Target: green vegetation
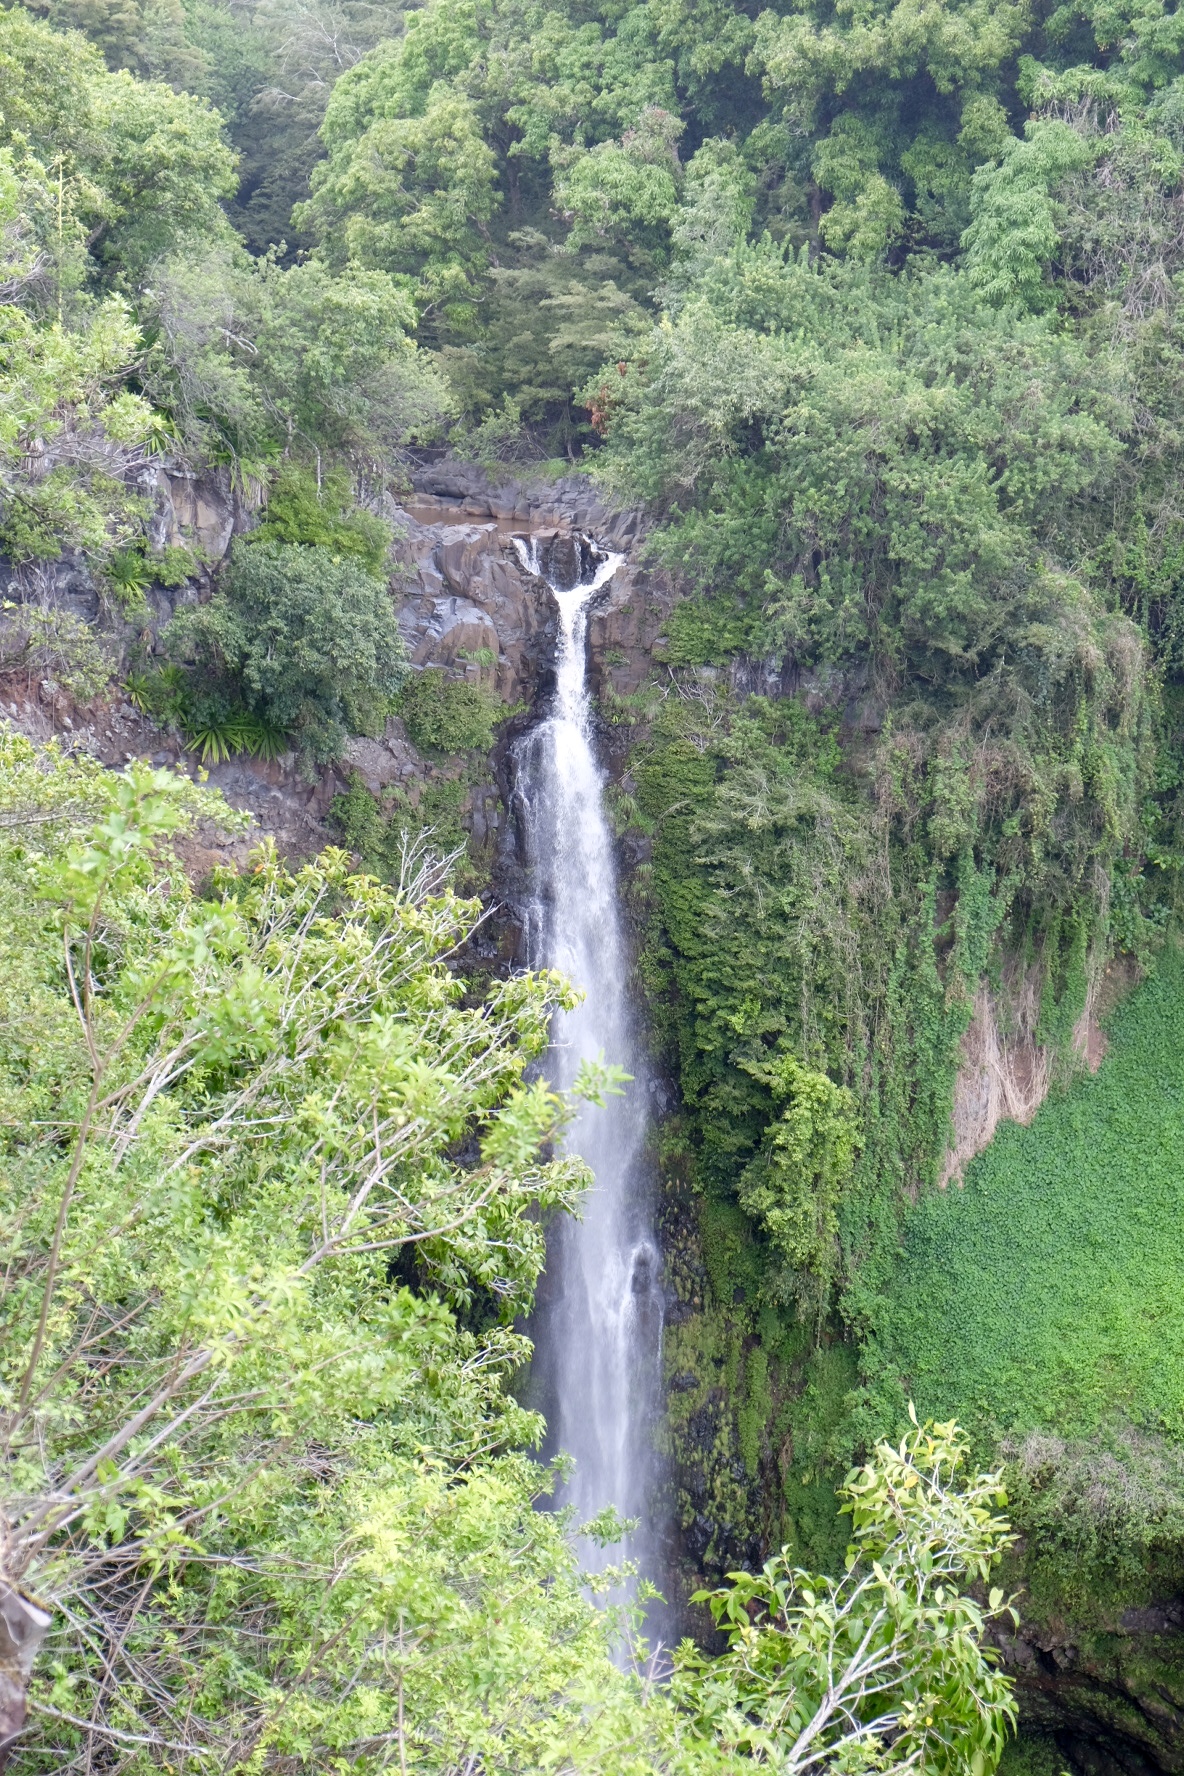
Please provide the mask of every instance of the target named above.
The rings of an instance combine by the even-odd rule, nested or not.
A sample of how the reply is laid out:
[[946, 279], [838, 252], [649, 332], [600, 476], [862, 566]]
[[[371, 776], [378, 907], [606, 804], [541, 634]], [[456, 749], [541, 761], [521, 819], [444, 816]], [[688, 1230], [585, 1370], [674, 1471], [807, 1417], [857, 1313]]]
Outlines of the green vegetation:
[[970, 1165], [964, 1188], [932, 1196], [907, 1217], [902, 1256], [887, 1288], [867, 1360], [871, 1372], [899, 1376], [904, 1392], [933, 1413], [954, 1413], [988, 1445], [1000, 1435], [1054, 1428], [1068, 1438], [1085, 1438], [1116, 1419], [1179, 1440], [1184, 1436], [1184, 1317], [1181, 1256], [1173, 1233], [1184, 1207], [1184, 959], [1174, 947], [1166, 952], [1154, 975], [1114, 1016], [1111, 1049], [1094, 1080], [1086, 1080], [1045, 1106], [1030, 1128], [1004, 1124], [989, 1150]]
[[0, 669], [10, 680], [23, 681], [28, 690], [46, 674], [52, 674], [56, 681], [83, 701], [104, 692], [112, 676], [112, 661], [100, 643], [92, 627], [73, 614], [51, 604], [35, 605], [5, 599], [0, 606]]
[[[18, 7], [0, 12], [0, 366], [0, 547], [25, 569], [75, 549], [115, 587], [132, 584], [120, 568], [139, 555], [149, 584], [158, 551], [149, 548], [144, 469], [153, 459], [197, 471], [222, 466], [240, 483], [268, 475], [286, 453], [336, 452], [350, 463], [397, 451], [416, 427], [434, 425], [445, 399], [438, 379], [408, 338], [415, 312], [388, 276], [377, 271], [328, 275], [322, 267], [250, 259], [222, 207], [237, 189], [236, 161], [219, 116], [203, 96], [108, 69], [99, 51], [76, 32], [59, 32]], [[105, 51], [119, 58], [99, 8], [88, 18]], [[160, 577], [171, 584], [167, 556]]]
[[335, 555], [324, 545], [254, 542], [235, 544], [212, 601], [180, 611], [168, 630], [168, 645], [176, 657], [193, 662], [185, 694], [189, 728], [215, 727], [240, 707], [267, 728], [290, 736], [318, 762], [334, 756], [347, 733], [378, 733], [406, 673], [406, 655], [389, 590], [348, 555]]
[[333, 556], [354, 561], [376, 580], [383, 581], [388, 575], [392, 529], [382, 518], [354, 504], [348, 477], [341, 469], [321, 478], [320, 486], [312, 472], [288, 461], [281, 467], [271, 487], [259, 525], [249, 534], [249, 542], [320, 547]]
[[[880, 1444], [877, 1463], [849, 1476], [842, 1492], [854, 1531], [847, 1574], [839, 1581], [809, 1581], [782, 1556], [708, 1596], [713, 1615], [729, 1636], [729, 1652], [714, 1662], [684, 1651], [674, 1675], [674, 1697], [692, 1712], [699, 1731], [710, 1730], [725, 1748], [780, 1767], [793, 1767], [778, 1751], [790, 1734], [798, 1734], [795, 1752], [844, 1758], [849, 1745], [858, 1755], [880, 1738], [867, 1716], [890, 1720], [891, 1758], [955, 1770], [995, 1765], [1004, 1747], [1004, 1722], [1015, 1723], [1005, 1681], [983, 1661], [977, 1641], [986, 1621], [1013, 1616], [1000, 1587], [990, 1588], [986, 1610], [956, 1589], [965, 1570], [987, 1582], [1001, 1546], [1011, 1543], [1004, 1521], [993, 1512], [1006, 1501], [996, 1476], [983, 1476], [963, 1498], [950, 1499], [947, 1488], [965, 1459], [966, 1448], [950, 1424], [913, 1432], [898, 1448]], [[941, 1652], [914, 1668], [911, 1640], [919, 1627], [918, 1638]], [[802, 1696], [821, 1689], [825, 1698], [812, 1719]], [[945, 1518], [952, 1505], [961, 1532], [951, 1537]], [[945, 1721], [936, 1732], [939, 1705]]]
[[1065, 1761], [1051, 1738], [1026, 1736], [1011, 1742], [1005, 1750], [999, 1766], [1002, 1776], [1063, 1776]]
[[[184, 1718], [185, 1747], [235, 1759], [244, 1740], [311, 1770], [349, 1745], [375, 1769], [406, 1701], [418, 1744], [531, 1732], [527, 1717], [585, 1664], [607, 1671], [598, 1619], [578, 1595], [559, 1520], [531, 1512], [542, 1473], [514, 1450], [536, 1432], [501, 1386], [523, 1349], [509, 1325], [531, 1291], [543, 1248], [527, 1205], [570, 1200], [584, 1182], [578, 1168], [533, 1157], [565, 1108], [522, 1072], [543, 1043], [560, 984], [517, 978], [468, 1010], [441, 961], [475, 911], [434, 888], [430, 865], [390, 890], [350, 878], [339, 855], [290, 876], [268, 856], [245, 878], [222, 877], [208, 901], [189, 895], [168, 846], [193, 812], [219, 816], [213, 799], [160, 772], [117, 778], [5, 741], [5, 808], [37, 819], [0, 856], [6, 955], [3, 1073], [9, 1242], [3, 1306], [10, 1429], [6, 1514], [20, 1548], [5, 1560], [60, 1611], [37, 1702], [30, 1767], [60, 1770], [62, 1754], [129, 1733], [163, 1752]], [[392, 1286], [387, 1266], [410, 1239], [419, 1255], [419, 1292]], [[465, 1130], [482, 1141], [482, 1166], [461, 1171], [447, 1155]], [[501, 1716], [482, 1726], [481, 1687], [495, 1671]], [[452, 1314], [483, 1301], [482, 1334], [461, 1334]], [[529, 1689], [549, 1647], [559, 1654], [541, 1688]], [[398, 1552], [409, 1536], [427, 1555], [409, 1568]], [[456, 1631], [428, 1642], [425, 1628], [452, 1618]]]
[[417, 673], [407, 680], [398, 701], [397, 710], [414, 745], [429, 756], [444, 756], [473, 751], [487, 751], [492, 743], [494, 726], [507, 713], [499, 701], [478, 685], [446, 678], [441, 669], [432, 668]]
[[[680, 1111], [662, 1132], [680, 1320], [669, 1331], [670, 1436], [686, 1544], [709, 1577], [787, 1542], [793, 1558], [839, 1571], [834, 1481], [902, 1416], [907, 1392], [967, 1423], [985, 1460], [1008, 1447], [1035, 1595], [1073, 1609], [1175, 1580], [1184, 1546], [1172, 1243], [1171, 989], [1184, 869], [1184, 437], [1183, 31], [1166, 0], [1029, 8], [1004, 0], [748, 6], [733, 0], [432, 0], [411, 9], [316, 0], [33, 0], [0, 12], [0, 542], [15, 588], [0, 618], [0, 667], [30, 693], [43, 674], [85, 698], [104, 687], [114, 657], [60, 600], [58, 570], [86, 569], [107, 613], [144, 630], [128, 692], [209, 759], [299, 748], [310, 771], [396, 711], [429, 767], [426, 784], [376, 800], [357, 779], [333, 810], [343, 837], [396, 901], [415, 829], [460, 843], [462, 809], [503, 712], [482, 685], [408, 670], [394, 615], [384, 497], [414, 447], [445, 442], [482, 464], [584, 465], [606, 494], [647, 508], [650, 553], [679, 591], [653, 683], [607, 709], [630, 753], [615, 818], [650, 849], [636, 880], [644, 993]], [[986, 991], [1007, 1033], [1037, 1045], [1062, 1097], [940, 1198], [962, 1042]], [[153, 590], [195, 574], [197, 553], [159, 546], [164, 475], [212, 476], [258, 523], [155, 642]], [[1114, 1052], [1094, 1085], [1073, 1087], [1089, 990], [1117, 954], [1160, 970], [1115, 1026]], [[496, 1540], [537, 1551], [573, 1649], [593, 1644], [558, 1537], [529, 1524], [522, 1468]], [[502, 1310], [464, 1280], [472, 1254], [440, 1261], [442, 1300], [494, 1322]], [[224, 1232], [251, 1193], [230, 1161], [217, 1211]], [[345, 1727], [308, 1758], [355, 1758]], [[420, 1414], [436, 1383], [427, 1363], [410, 1387]], [[254, 918], [241, 883], [218, 917]], [[518, 1595], [496, 1556], [489, 1597]], [[276, 905], [304, 890], [263, 871]], [[474, 1738], [464, 1754], [492, 1771], [500, 1757]], [[727, 1758], [751, 1755], [710, 1716]], [[726, 1660], [712, 1681], [738, 1706]]]
[[467, 891], [477, 893], [488, 885], [488, 861], [472, 853], [461, 815], [471, 790], [482, 778], [483, 757], [492, 746], [496, 725], [513, 713], [478, 684], [447, 678], [441, 669], [431, 668], [409, 674], [393, 705], [411, 741], [432, 767], [432, 775], [417, 784], [414, 796], [398, 786], [376, 797], [355, 773], [346, 792], [334, 798], [329, 815], [347, 846], [366, 868], [384, 879], [399, 873], [408, 841], [424, 837], [440, 854], [453, 856]]
[[906, 1217], [900, 1258], [884, 1278], [862, 1357], [863, 1379], [853, 1403], [862, 1436], [897, 1419], [906, 1396], [965, 1421], [979, 1449], [1006, 1449], [1012, 1460], [1011, 1496], [1021, 1524], [1038, 1538], [1027, 1576], [1038, 1607], [1070, 1607], [1086, 1621], [1162, 1592], [1178, 1582], [1184, 1533], [1184, 1471], [1181, 1466], [1184, 1346], [1178, 1241], [1184, 1132], [1180, 1111], [1184, 1039], [1184, 956], [1171, 946], [1150, 978], [1113, 1016], [1112, 1046], [1095, 1079], [1081, 1081], [1045, 1105], [1030, 1127], [1004, 1126], [968, 1171], [964, 1188], [929, 1197]]
[[458, 879], [474, 891], [484, 886], [470, 858], [465, 856], [466, 834], [460, 818], [470, 787], [469, 775], [463, 769], [457, 774], [433, 778], [422, 785], [414, 804], [404, 790], [395, 789], [378, 798], [355, 773], [346, 792], [335, 796], [330, 808], [330, 818], [348, 849], [357, 855], [363, 868], [385, 880], [398, 875], [409, 842], [425, 841], [441, 855], [457, 857]]
[[[204, 762], [219, 762], [239, 751], [274, 759], [293, 745], [318, 764], [335, 757], [347, 733], [379, 733], [407, 671], [406, 655], [387, 581], [391, 528], [374, 514], [351, 505], [347, 479], [338, 473], [318, 489], [314, 477], [289, 463], [280, 472], [262, 522], [231, 549], [210, 602], [181, 609], [162, 638], [172, 660], [132, 671], [128, 691], [139, 708], [179, 728]], [[148, 578], [141, 555], [132, 555], [128, 577], [141, 597]]]
[[[685, 1648], [669, 1691], [611, 1663], [607, 1617], [582, 1592], [564, 1517], [533, 1508], [554, 1478], [528, 1455], [543, 1426], [515, 1403], [506, 1383], [530, 1349], [514, 1322], [529, 1306], [545, 1250], [540, 1212], [577, 1202], [586, 1173], [552, 1149], [573, 1104], [528, 1075], [572, 989], [556, 975], [515, 975], [476, 997], [445, 965], [480, 909], [454, 898], [432, 858], [408, 852], [400, 881], [384, 888], [332, 851], [292, 874], [265, 851], [245, 875], [219, 870], [203, 895], [191, 891], [175, 850], [195, 818], [231, 819], [215, 795], [141, 765], [122, 775], [0, 736], [0, 937], [4, 950], [0, 1091], [4, 1136], [3, 1392], [6, 1414], [4, 1579], [48, 1604], [20, 1756], [30, 1770], [50, 1772], [115, 1755], [138, 1776], [171, 1761], [315, 1773], [338, 1764], [375, 1776], [397, 1755], [440, 1775], [474, 1759], [491, 1771], [738, 1772], [766, 1761], [746, 1719], [762, 1721], [789, 1776], [844, 1739], [846, 1768], [873, 1776], [903, 1734], [918, 1768], [942, 1773], [996, 1758], [1015, 1705], [981, 1637], [1005, 1603], [972, 1598], [1009, 1543], [996, 1476], [972, 1474], [953, 1426], [925, 1427], [848, 1477], [852, 1565], [837, 1582], [779, 1564], [715, 1598], [734, 1650], [714, 1664]], [[574, 1093], [603, 1102], [605, 1069], [584, 1068]], [[872, 1650], [830, 1681], [838, 1651]], [[6, 1707], [24, 1687], [6, 1672]]]
[[[751, 227], [763, 200], [720, 160], [693, 279], [669, 275], [664, 322], [585, 392], [606, 445], [595, 470], [613, 491], [647, 500], [668, 519], [652, 546], [692, 592], [670, 622], [663, 703], [641, 710], [637, 805], [653, 834], [652, 929], [644, 966], [656, 1018], [683, 1087], [690, 1177], [701, 1195], [708, 1320], [746, 1323], [745, 1375], [764, 1346], [775, 1392], [794, 1383], [779, 1361], [787, 1312], [820, 1322], [830, 1306], [857, 1337], [877, 1328], [894, 1285], [894, 1254], [905, 1204], [935, 1181], [949, 1137], [953, 1082], [976, 988], [1018, 959], [1036, 982], [1039, 1009], [1026, 1026], [1068, 1074], [1088, 979], [1118, 947], [1146, 958], [1174, 911], [1179, 855], [1173, 674], [1179, 578], [1175, 495], [1152, 456], [1177, 449], [1170, 412], [1181, 361], [1175, 298], [1135, 295], [1134, 258], [1172, 266], [1160, 209], [1179, 176], [1173, 66], [1123, 74], [1136, 39], [1125, 40], [1110, 71], [1050, 72], [1059, 49], [1045, 36], [1020, 79], [1025, 103], [1113, 92], [1112, 124], [1049, 115], [1010, 135], [1007, 94], [957, 97], [958, 82], [1004, 66], [1003, 36], [1026, 28], [1016, 14], [938, 73], [939, 34], [907, 50], [949, 100], [930, 101], [922, 135], [905, 142], [902, 19], [888, 7], [864, 40], [830, 18], [762, 16], [755, 29], [767, 85], [787, 95], [786, 121], [815, 138], [810, 170], [823, 198], [816, 239]], [[790, 663], [827, 716], [815, 721], [724, 688], [757, 662]], [[752, 1452], [750, 1405], [739, 1384], [731, 1437], [699, 1457], [714, 1475]], [[765, 1468], [740, 1517], [761, 1532], [797, 1482]], [[828, 1444], [833, 1463], [869, 1429], [834, 1414]], [[831, 1153], [814, 1152], [810, 1104], [827, 1099]], [[729, 1204], [747, 1209], [756, 1238], [737, 1239]], [[792, 1153], [783, 1187], [771, 1187], [771, 1161]], [[1137, 1386], [1115, 1355], [1115, 1388]], [[943, 1319], [925, 1322], [936, 1353]]]

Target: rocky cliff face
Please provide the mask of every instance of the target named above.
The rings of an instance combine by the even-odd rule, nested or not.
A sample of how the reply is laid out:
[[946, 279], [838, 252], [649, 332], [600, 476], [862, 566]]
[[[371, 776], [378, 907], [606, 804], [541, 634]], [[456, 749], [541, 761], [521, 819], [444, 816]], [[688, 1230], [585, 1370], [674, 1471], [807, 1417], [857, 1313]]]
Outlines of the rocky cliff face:
[[608, 510], [583, 476], [540, 487], [493, 487], [479, 471], [453, 464], [422, 471], [402, 505], [390, 504], [390, 515], [406, 534], [400, 549], [409, 571], [399, 615], [415, 665], [473, 673], [475, 656], [487, 651], [495, 657], [496, 689], [504, 702], [533, 704], [553, 668], [556, 641], [555, 614], [544, 586], [525, 569], [512, 539], [528, 534], [557, 541], [582, 534], [627, 557], [594, 615], [589, 634], [592, 674], [623, 692], [635, 690], [648, 676], [653, 650], [673, 600], [668, 584], [631, 557], [643, 535], [640, 514]]
[[[448, 461], [419, 470], [401, 503], [388, 497], [386, 512], [398, 529], [401, 570], [391, 587], [414, 666], [483, 684], [524, 722], [549, 690], [556, 648], [555, 612], [545, 585], [525, 569], [512, 538], [532, 533], [559, 546], [583, 534], [627, 556], [590, 625], [590, 652], [594, 682], [628, 693], [644, 682], [673, 597], [668, 583], [629, 557], [643, 534], [639, 516], [607, 510], [583, 475], [546, 483], [495, 483], [473, 466]], [[310, 855], [334, 837], [325, 820], [332, 802], [356, 774], [375, 797], [398, 789], [414, 807], [426, 789], [455, 774], [455, 767], [426, 759], [414, 748], [396, 717], [379, 737], [354, 737], [339, 762], [311, 779], [293, 756], [270, 763], [242, 757], [210, 767], [209, 779], [234, 806], [251, 811], [259, 829], [293, 857]], [[100, 627], [120, 665], [135, 641], [152, 643], [180, 603], [208, 595], [211, 575], [235, 536], [255, 523], [257, 504], [235, 493], [223, 478], [196, 479], [152, 468], [153, 541], [194, 548], [205, 566], [198, 580], [178, 589], [151, 588], [148, 629], [134, 628], [106, 606], [84, 562], [65, 557], [35, 584], [14, 586], [17, 598], [48, 599], [88, 624]], [[0, 687], [0, 713], [37, 739], [59, 736], [117, 766], [136, 756], [185, 769], [197, 768], [175, 736], [164, 733], [120, 695], [80, 709], [51, 676], [15, 675]], [[481, 781], [467, 785], [459, 823], [490, 865], [504, 827], [504, 794], [495, 759]]]
[[1001, 1660], [1016, 1688], [1022, 1734], [1052, 1740], [1059, 1761], [1084, 1776], [1177, 1776], [1184, 1770], [1184, 1598], [1178, 1597], [1122, 1613], [1109, 1628], [1084, 1630], [1065, 1620], [1023, 1623], [1015, 1637], [1000, 1643]]
[[[511, 718], [486, 769], [467, 785], [459, 822], [468, 835], [471, 856], [499, 893], [514, 899], [515, 853], [506, 817], [511, 797], [509, 746], [538, 713], [553, 684], [557, 637], [555, 605], [544, 582], [527, 569], [514, 538], [532, 537], [553, 552], [575, 551], [585, 538], [626, 557], [592, 616], [589, 631], [590, 669], [594, 686], [628, 694], [646, 681], [674, 596], [668, 581], [635, 559], [643, 528], [638, 514], [611, 511], [599, 501], [586, 476], [540, 485], [497, 485], [471, 466], [447, 462], [416, 473], [414, 488], [399, 501], [387, 500], [387, 513], [398, 529], [402, 573], [394, 588], [402, 630], [415, 668], [440, 670], [450, 679], [469, 681], [495, 693]], [[351, 739], [339, 764], [323, 778], [323, 806], [355, 776], [380, 800], [396, 790], [414, 805], [440, 780], [456, 779], [461, 765], [432, 762], [417, 752], [398, 718], [390, 719], [382, 736]], [[501, 947], [508, 960], [517, 942], [508, 927]]]

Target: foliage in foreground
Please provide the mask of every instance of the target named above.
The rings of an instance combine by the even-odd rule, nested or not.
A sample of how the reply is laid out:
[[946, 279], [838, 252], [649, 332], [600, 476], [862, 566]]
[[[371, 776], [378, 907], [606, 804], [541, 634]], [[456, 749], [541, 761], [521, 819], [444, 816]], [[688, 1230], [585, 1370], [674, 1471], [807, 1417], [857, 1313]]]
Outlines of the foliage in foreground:
[[910, 1408], [914, 1429], [897, 1447], [881, 1442], [872, 1461], [850, 1474], [840, 1494], [854, 1531], [843, 1579], [822, 1578], [792, 1567], [784, 1551], [756, 1573], [730, 1573], [730, 1585], [704, 1595], [729, 1641], [728, 1653], [713, 1661], [684, 1646], [675, 1665], [674, 1699], [727, 1754], [788, 1773], [820, 1765], [836, 1768], [985, 1772], [994, 1769], [1016, 1715], [1009, 1684], [980, 1646], [986, 1623], [1015, 1616], [999, 1587], [989, 1589], [986, 1607], [961, 1590], [967, 1580], [985, 1587], [1000, 1554], [1013, 1540], [997, 1509], [1007, 1503], [998, 1474], [964, 1478], [968, 1447], [954, 1423], [918, 1426]]
[[[472, 1002], [446, 963], [475, 916], [414, 856], [391, 887], [351, 874], [339, 853], [290, 874], [265, 852], [246, 876], [219, 874], [205, 897], [191, 891], [175, 849], [192, 818], [228, 818], [211, 795], [139, 766], [120, 777], [6, 737], [0, 809], [0, 907], [4, 956], [0, 1099], [5, 1145], [3, 1346], [5, 1577], [44, 1597], [54, 1618], [31, 1688], [27, 1770], [352, 1771], [732, 1770], [769, 1762], [790, 1772], [838, 1759], [843, 1768], [990, 1769], [1011, 1706], [979, 1642], [984, 1619], [961, 1588], [983, 1579], [1006, 1540], [993, 1477], [952, 1481], [966, 1454], [951, 1426], [917, 1432], [850, 1479], [854, 1563], [838, 1582], [773, 1567], [719, 1602], [734, 1631], [732, 1652], [712, 1664], [683, 1648], [671, 1691], [615, 1669], [608, 1653], [612, 1623], [582, 1593], [563, 1518], [534, 1508], [551, 1479], [526, 1453], [541, 1428], [505, 1387], [528, 1348], [513, 1321], [529, 1304], [543, 1254], [538, 1211], [574, 1204], [585, 1178], [576, 1162], [546, 1157], [568, 1107], [526, 1072], [572, 989], [554, 976], [517, 976]], [[830, 1652], [860, 1652], [830, 1697]], [[598, 1101], [606, 1082], [590, 1073], [579, 1088]]]

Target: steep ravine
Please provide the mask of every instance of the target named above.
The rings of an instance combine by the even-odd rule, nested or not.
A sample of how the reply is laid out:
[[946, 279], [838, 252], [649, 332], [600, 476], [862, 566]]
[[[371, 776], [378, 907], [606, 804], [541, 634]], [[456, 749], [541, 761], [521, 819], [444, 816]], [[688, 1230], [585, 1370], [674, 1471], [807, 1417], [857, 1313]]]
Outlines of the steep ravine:
[[[465, 777], [459, 815], [474, 872], [493, 911], [479, 942], [484, 966], [508, 968], [524, 958], [522, 834], [513, 820], [511, 748], [536, 723], [553, 688], [558, 637], [554, 602], [512, 545], [514, 535], [537, 535], [560, 551], [582, 532], [626, 554], [625, 563], [589, 614], [589, 686], [600, 701], [595, 731], [598, 754], [614, 783], [629, 787], [631, 754], [638, 736], [613, 701], [646, 685], [658, 663], [675, 593], [668, 579], [636, 557], [645, 527], [637, 514], [608, 511], [580, 476], [544, 485], [494, 486], [477, 470], [446, 461], [416, 471], [413, 490], [388, 511], [401, 530], [400, 620], [415, 667], [481, 685], [513, 712], [485, 760], [442, 760], [419, 753], [395, 717], [379, 737], [351, 739], [340, 763], [309, 780], [295, 758], [214, 765], [209, 778], [291, 856], [309, 855], [337, 836], [328, 816], [333, 799], [356, 778], [378, 799], [398, 791], [414, 807], [433, 785]], [[677, 1125], [677, 1085], [655, 1055], [651, 1082], [660, 1166], [659, 1232], [664, 1257], [666, 1430], [676, 1595], [739, 1564], [755, 1562], [792, 1527], [806, 1559], [835, 1539], [827, 1429], [855, 1376], [851, 1348], [832, 1332], [814, 1352], [809, 1334], [791, 1341], [759, 1315], [735, 1318], [746, 1301], [750, 1233], [742, 1215], [709, 1242], [678, 1143], [662, 1132]], [[1026, 1609], [1018, 1636], [1001, 1650], [1019, 1688], [1026, 1727], [1054, 1737], [1057, 1755], [1085, 1773], [1184, 1771], [1184, 1598], [1172, 1594], [1120, 1612], [1099, 1628]], [[980, 987], [955, 1089], [952, 1144], [943, 1176], [954, 1185], [967, 1161], [991, 1140], [1000, 1118], [1031, 1119], [1048, 1090], [1052, 1059], [1036, 1040], [1036, 1007], [1022, 970]], [[0, 685], [0, 712], [38, 739], [54, 734], [115, 764], [137, 755], [184, 767], [188, 755], [122, 697], [79, 710], [52, 680]], [[179, 483], [158, 489], [161, 537], [198, 539], [213, 563], [254, 515], [221, 489]], [[742, 669], [745, 687], [842, 709], [854, 731], [877, 722], [865, 685], [814, 682], [757, 664]], [[648, 839], [635, 825], [617, 843], [628, 940], [639, 951], [648, 914]], [[1093, 1068], [1105, 1048], [1096, 1012], [1101, 980], [1095, 982], [1074, 1040]], [[84, 573], [66, 563], [58, 590], [88, 622], [101, 616]], [[250, 842], [210, 835], [194, 866], [246, 853]], [[202, 585], [151, 596], [157, 633], [180, 600], [203, 594]], [[114, 627], [123, 648], [134, 638]]]
[[[849, 1346], [838, 1340], [811, 1357], [808, 1337], [786, 1364], [768, 1360], [760, 1333], [729, 1334], [733, 1291], [743, 1296], [743, 1235], [723, 1260], [705, 1250], [700, 1216], [678, 1152], [658, 1134], [662, 1152], [660, 1222], [665, 1269], [667, 1426], [664, 1440], [676, 1527], [672, 1588], [680, 1595], [733, 1566], [758, 1561], [786, 1529], [788, 1501], [797, 1526], [825, 1539], [833, 1474], [820, 1445], [826, 1419], [806, 1403], [821, 1391], [838, 1401], [854, 1377]], [[1184, 1769], [1183, 1604], [1170, 1596], [1088, 1629], [1021, 1603], [1021, 1631], [1000, 1650], [1018, 1685], [1025, 1729], [1042, 1736], [1049, 1754], [1084, 1772]], [[603, 540], [629, 546], [641, 527], [612, 528], [607, 515], [575, 496], [563, 510], [531, 508], [471, 490], [445, 470], [429, 491], [433, 504], [409, 508], [425, 534], [410, 533], [420, 552], [433, 537], [435, 581], [421, 569], [412, 622], [420, 661], [455, 665], [463, 651], [497, 647], [499, 694], [526, 706], [510, 725], [509, 738], [529, 727], [551, 683], [556, 638], [550, 611], [528, 606], [503, 538], [532, 518], [543, 527], [588, 529]], [[1053, 1056], [1036, 1038], [1037, 1008], [1026, 974], [1018, 967], [979, 989], [955, 1088], [951, 1145], [943, 1177], [955, 1186], [966, 1163], [990, 1141], [1001, 1118], [1027, 1122], [1036, 1114], [1054, 1076]], [[673, 597], [667, 582], [632, 565], [590, 619], [589, 652], [595, 688], [629, 693], [652, 675]], [[506, 820], [507, 738], [492, 760], [501, 795], [490, 891], [510, 916], [500, 936], [503, 959], [522, 954], [513, 914], [522, 890], [520, 837]], [[792, 675], [749, 669], [764, 695], [802, 694], [814, 705], [837, 701], [861, 727], [875, 718], [861, 686], [803, 684]], [[619, 860], [634, 944], [640, 948], [647, 913], [648, 842], [636, 827], [626, 827], [619, 841]], [[1132, 982], [1113, 976], [1095, 980], [1072, 1041], [1092, 1072], [1105, 1050], [1099, 1016]], [[640, 734], [617, 719], [611, 701], [601, 709], [598, 753], [616, 782], [629, 788], [631, 755]], [[654, 1066], [659, 1125], [676, 1110], [676, 1082]], [[774, 1448], [765, 1434], [776, 1417], [789, 1427]], [[489, 844], [494, 830], [477, 826], [474, 841]], [[440, 506], [449, 498], [462, 506], [457, 520]]]

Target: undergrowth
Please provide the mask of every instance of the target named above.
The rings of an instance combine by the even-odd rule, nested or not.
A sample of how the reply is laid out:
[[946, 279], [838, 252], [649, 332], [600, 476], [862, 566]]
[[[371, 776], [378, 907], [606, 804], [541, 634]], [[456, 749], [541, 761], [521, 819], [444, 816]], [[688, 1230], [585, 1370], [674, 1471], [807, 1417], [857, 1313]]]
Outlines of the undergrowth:
[[1184, 1252], [1178, 1234], [1184, 1210], [1184, 954], [1174, 946], [1165, 951], [1155, 973], [1113, 1017], [1112, 1048], [1094, 1079], [1083, 1079], [1045, 1105], [1030, 1127], [1002, 1124], [990, 1148], [970, 1166], [964, 1188], [931, 1195], [907, 1217], [900, 1262], [887, 1280], [865, 1361], [869, 1387], [885, 1402], [912, 1396], [919, 1412], [957, 1418], [985, 1443], [1047, 1427], [1068, 1438], [1094, 1436], [1117, 1417], [1144, 1431], [1184, 1437]]

